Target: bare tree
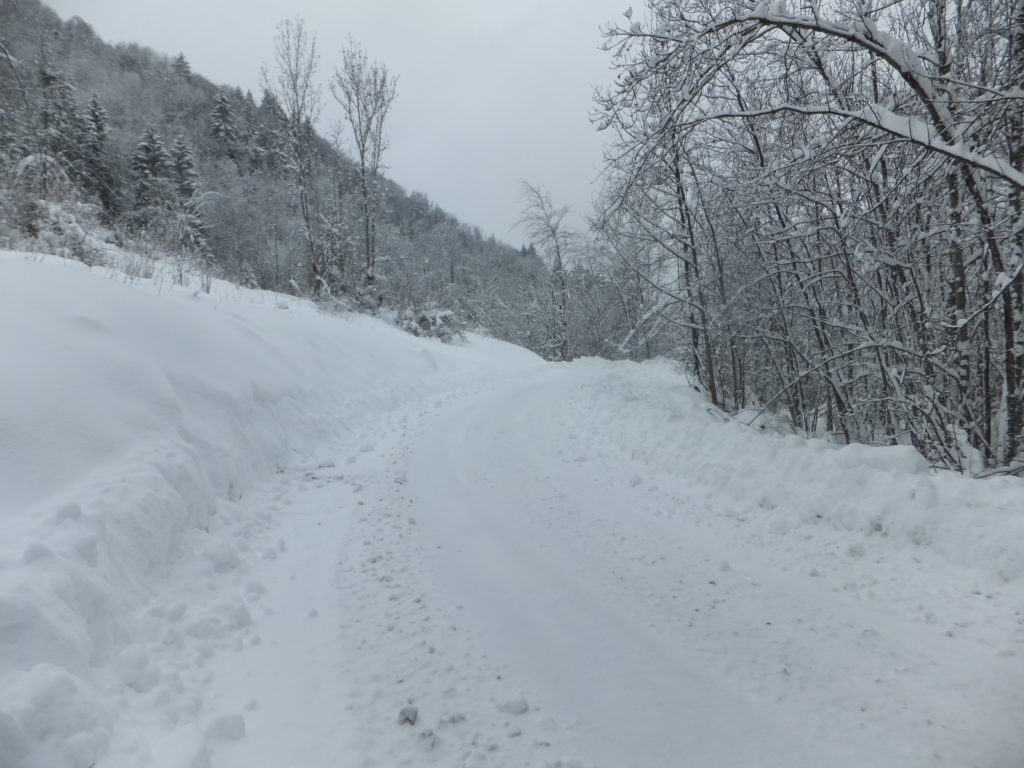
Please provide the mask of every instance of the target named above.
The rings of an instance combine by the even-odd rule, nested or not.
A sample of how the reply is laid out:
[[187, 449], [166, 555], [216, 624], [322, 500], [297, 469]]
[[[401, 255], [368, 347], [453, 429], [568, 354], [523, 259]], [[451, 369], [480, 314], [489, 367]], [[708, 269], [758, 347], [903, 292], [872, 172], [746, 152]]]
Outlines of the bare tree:
[[548, 262], [552, 279], [552, 298], [555, 313], [553, 335], [554, 354], [557, 360], [572, 360], [572, 353], [568, 330], [569, 318], [569, 291], [567, 275], [567, 262], [573, 234], [564, 221], [569, 211], [568, 206], [556, 207], [547, 193], [541, 188], [524, 181], [522, 187], [524, 205], [519, 224], [528, 235], [533, 238]]
[[319, 62], [315, 35], [307, 32], [301, 16], [281, 22], [278, 26], [272, 67], [263, 66], [262, 79], [264, 87], [277, 101], [283, 116], [278, 132], [278, 143], [284, 166], [291, 179], [298, 199], [307, 249], [308, 277], [313, 294], [319, 296], [327, 291], [328, 256], [317, 235], [313, 198], [315, 124], [321, 110], [321, 91], [315, 80]]
[[376, 277], [376, 229], [383, 191], [381, 186], [382, 156], [388, 145], [384, 129], [384, 123], [396, 94], [397, 80], [390, 76], [385, 65], [370, 61], [362, 47], [349, 38], [342, 54], [342, 66], [335, 71], [330, 83], [331, 93], [341, 106], [351, 131], [358, 167], [365, 264], [364, 277], [367, 288], [373, 288]]
[[670, 300], [660, 312], [693, 337], [693, 367], [703, 376], [712, 374], [738, 405], [748, 394], [763, 407], [787, 405], [793, 424], [813, 432], [819, 419], [843, 439], [885, 442], [911, 441], [937, 463], [960, 467], [976, 466], [979, 454], [990, 464], [1011, 464], [1024, 447], [1024, 157], [1024, 98], [1016, 84], [1024, 67], [1024, 6], [1017, 0], [978, 4], [955, 0], [927, 0], [879, 5], [864, 0], [808, 1], [796, 8], [719, 0], [647, 0], [644, 19], [607, 30], [619, 73], [614, 87], [598, 101], [603, 121], [618, 137], [607, 168], [614, 193], [603, 220], [614, 224], [613, 245], [631, 231], [684, 265], [682, 282], [659, 262], [636, 262], [638, 273]]

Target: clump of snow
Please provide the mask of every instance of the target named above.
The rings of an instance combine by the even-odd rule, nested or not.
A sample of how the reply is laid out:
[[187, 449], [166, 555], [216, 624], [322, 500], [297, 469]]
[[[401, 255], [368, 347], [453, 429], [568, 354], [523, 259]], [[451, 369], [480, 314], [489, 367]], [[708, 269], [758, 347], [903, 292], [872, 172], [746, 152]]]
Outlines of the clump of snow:
[[517, 697], [506, 701], [498, 705], [499, 711], [509, 714], [513, 714], [520, 715], [529, 712], [529, 703], [522, 697]]
[[440, 746], [441, 741], [437, 734], [432, 729], [426, 729], [418, 734], [418, 746], [422, 751], [429, 752], [436, 750]]
[[218, 715], [210, 721], [206, 730], [207, 736], [212, 739], [227, 741], [236, 741], [244, 737], [246, 733], [246, 723], [244, 717], [237, 713]]

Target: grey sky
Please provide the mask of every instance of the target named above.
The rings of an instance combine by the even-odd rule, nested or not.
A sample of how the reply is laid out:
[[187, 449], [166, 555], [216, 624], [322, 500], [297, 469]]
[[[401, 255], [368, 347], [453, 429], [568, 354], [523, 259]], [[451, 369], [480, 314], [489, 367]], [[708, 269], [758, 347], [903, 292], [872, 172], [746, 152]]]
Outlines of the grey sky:
[[[387, 129], [392, 142], [386, 158], [390, 176], [408, 189], [421, 191], [463, 220], [518, 246], [526, 236], [514, 228], [521, 206], [519, 179], [543, 185], [557, 202], [572, 206], [577, 226], [590, 208], [604, 139], [591, 125], [592, 87], [610, 82], [609, 55], [599, 50], [601, 25], [620, 18], [629, 0], [369, 0], [361, 3], [333, 0], [173, 0], [46, 0], [64, 19], [78, 14], [109, 42], [133, 41], [171, 55], [182, 51], [195, 70], [217, 83], [252, 89], [258, 96], [260, 64], [270, 59], [276, 24], [285, 17], [301, 15], [318, 36], [323, 84], [340, 58], [339, 49], [349, 33], [399, 78], [398, 95]], [[326, 97], [325, 125], [340, 118], [338, 105]]]

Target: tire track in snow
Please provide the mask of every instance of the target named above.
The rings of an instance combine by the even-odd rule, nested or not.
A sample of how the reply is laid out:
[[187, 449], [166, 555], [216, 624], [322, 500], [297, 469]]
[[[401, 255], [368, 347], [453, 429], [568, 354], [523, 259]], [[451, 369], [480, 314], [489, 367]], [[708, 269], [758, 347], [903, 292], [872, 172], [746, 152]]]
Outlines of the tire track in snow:
[[406, 492], [409, 445], [421, 440], [424, 425], [451, 412], [460, 398], [451, 395], [394, 417], [382, 428], [374, 450], [359, 458], [366, 484], [353, 536], [339, 575], [344, 616], [342, 644], [354, 685], [349, 706], [360, 725], [356, 746], [360, 766], [405, 766], [434, 764], [496, 768], [500, 766], [545, 766], [571, 768], [583, 765], [565, 754], [572, 733], [541, 709], [538, 701], [526, 698], [505, 666], [491, 659], [475, 633], [463, 626], [461, 606], [447, 604], [424, 573], [424, 544], [419, 531], [417, 501]]
[[[958, 570], [943, 565], [923, 579], [917, 553], [881, 543], [870, 560], [860, 538], [847, 532], [780, 531], [766, 536], [741, 516], [731, 516], [728, 500], [681, 466], [677, 476], [628, 477], [621, 450], [602, 432], [601, 421], [621, 417], [593, 406], [603, 382], [590, 371], [562, 366], [533, 382], [510, 384], [504, 391], [464, 403], [430, 426], [411, 453], [407, 489], [423, 522], [429, 567], [443, 594], [465, 607], [465, 622], [482, 635], [485, 646], [565, 721], [581, 723], [574, 734], [589, 764], [611, 766], [829, 765], [926, 766], [946, 763], [1010, 767], [1021, 753], [1016, 721], [1021, 697], [1005, 660], [1003, 677], [995, 673], [989, 641], [1008, 629], [998, 601], [973, 600], [980, 637], [943, 631], [904, 612], [908, 603], [941, 605], [948, 595], [965, 608]], [[590, 435], [586, 445], [572, 447], [573, 432]], [[823, 575], [815, 566], [830, 558], [836, 561]]]

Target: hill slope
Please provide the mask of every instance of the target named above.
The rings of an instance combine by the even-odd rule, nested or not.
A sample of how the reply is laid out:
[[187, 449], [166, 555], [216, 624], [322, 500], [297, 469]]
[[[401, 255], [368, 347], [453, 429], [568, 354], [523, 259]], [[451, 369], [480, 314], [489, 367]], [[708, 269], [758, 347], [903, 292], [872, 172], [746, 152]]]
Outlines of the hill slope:
[[[58, 202], [90, 230], [102, 223], [110, 238], [134, 248], [181, 252], [211, 273], [243, 285], [296, 294], [311, 293], [308, 237], [312, 237], [328, 262], [326, 280], [333, 295], [346, 298], [363, 290], [361, 271], [363, 253], [358, 172], [343, 148], [312, 131], [309, 137], [308, 222], [303, 219], [286, 151], [285, 117], [277, 98], [270, 91], [254, 94], [208, 81], [182, 58], [128, 43], [108, 44], [82, 18], [63, 19], [38, 0], [6, 0], [0, 4], [0, 247], [51, 252], [64, 247], [90, 261], [101, 258], [68, 232], [76, 229], [53, 219], [43, 201]], [[542, 283], [546, 268], [533, 250], [511, 248], [432, 203], [424, 193], [408, 191], [381, 177], [377, 238], [380, 260], [377, 290], [387, 307], [398, 312], [442, 308], [458, 312], [463, 321], [517, 341], [539, 337], [538, 322], [521, 310], [550, 301]], [[273, 40], [266, 40], [266, 60], [273, 60]]]

